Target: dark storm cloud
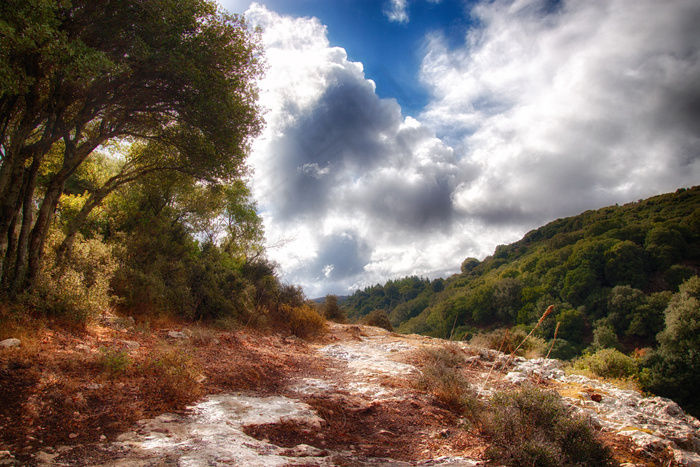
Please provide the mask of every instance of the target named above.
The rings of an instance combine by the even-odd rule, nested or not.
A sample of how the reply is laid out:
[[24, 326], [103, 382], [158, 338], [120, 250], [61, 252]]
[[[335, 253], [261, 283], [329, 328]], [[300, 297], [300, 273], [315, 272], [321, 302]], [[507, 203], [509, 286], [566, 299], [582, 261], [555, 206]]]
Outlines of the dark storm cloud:
[[347, 282], [348, 279], [352, 279], [363, 273], [365, 265], [370, 261], [371, 249], [356, 232], [349, 231], [323, 237], [318, 247], [316, 258], [304, 268], [304, 274], [310, 279], [322, 279], [332, 282]]
[[421, 174], [414, 182], [399, 176], [392, 178], [384, 177], [380, 182], [363, 193], [362, 199], [357, 201], [362, 204], [362, 209], [370, 213], [383, 228], [399, 229], [403, 231], [413, 231], [418, 232], [450, 229], [454, 214], [453, 204], [451, 198], [454, 187], [453, 177], [446, 174], [441, 174], [437, 177]]

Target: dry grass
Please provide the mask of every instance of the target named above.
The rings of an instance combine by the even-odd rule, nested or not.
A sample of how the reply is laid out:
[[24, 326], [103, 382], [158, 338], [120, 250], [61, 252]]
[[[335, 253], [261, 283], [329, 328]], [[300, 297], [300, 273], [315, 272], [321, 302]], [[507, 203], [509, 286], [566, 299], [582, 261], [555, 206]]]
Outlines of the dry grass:
[[458, 414], [472, 417], [477, 413], [479, 408], [476, 396], [471, 389], [470, 384], [463, 372], [465, 357], [464, 351], [456, 343], [448, 343], [442, 346], [430, 347], [424, 347], [418, 350], [417, 355], [421, 368], [421, 374], [416, 383], [416, 388], [430, 393], [450, 410]]
[[166, 400], [183, 404], [202, 396], [204, 392], [201, 384], [204, 380], [201, 364], [191, 355], [187, 353], [184, 348], [163, 347], [156, 348], [139, 368], [139, 373], [147, 378], [150, 386]]

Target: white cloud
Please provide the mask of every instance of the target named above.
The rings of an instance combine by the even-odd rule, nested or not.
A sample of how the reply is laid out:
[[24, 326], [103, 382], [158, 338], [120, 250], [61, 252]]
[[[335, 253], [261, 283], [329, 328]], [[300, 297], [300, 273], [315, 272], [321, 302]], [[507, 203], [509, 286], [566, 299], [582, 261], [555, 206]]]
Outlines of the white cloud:
[[659, 3], [652, 0], [600, 0], [580, 1], [498, 0], [479, 4], [472, 12], [479, 25], [468, 33], [465, 47], [452, 50], [438, 34], [428, 38], [421, 76], [431, 93], [431, 102], [417, 119], [403, 117], [396, 101], [377, 98], [374, 83], [365, 77], [362, 64], [349, 61], [344, 49], [329, 46], [326, 28], [317, 19], [284, 17], [254, 4], [245, 15], [262, 28], [269, 69], [262, 84], [262, 103], [269, 109], [264, 137], [256, 142], [250, 162], [255, 166], [254, 193], [262, 209], [269, 242], [290, 239], [271, 253], [287, 281], [303, 285], [309, 296], [349, 292], [359, 287], [410, 274], [434, 278], [456, 272], [465, 256], [484, 257], [498, 244], [516, 241], [528, 230], [560, 217], [615, 203], [620, 203], [694, 184], [700, 179], [700, 47], [700, 3], [682, 0]]
[[[257, 4], [245, 14], [254, 23], [262, 26], [269, 70], [262, 83], [262, 103], [269, 109], [265, 134], [256, 144], [250, 161], [255, 168], [254, 194], [264, 212], [266, 230], [271, 244], [281, 238], [292, 237], [282, 248], [270, 250], [270, 256], [280, 264], [286, 280], [304, 285], [310, 296], [322, 295], [329, 291], [348, 294], [350, 285], [380, 282], [395, 276], [429, 271], [442, 274], [459, 267], [460, 259], [455, 260], [456, 266], [446, 264], [443, 256], [425, 254], [436, 249], [427, 244], [439, 237], [439, 249], [461, 240], [448, 237], [454, 225], [452, 190], [471, 173], [469, 163], [460, 164], [451, 148], [443, 144], [430, 130], [414, 119], [403, 118], [396, 101], [377, 98], [373, 82], [364, 76], [362, 64], [348, 61], [345, 50], [329, 46], [325, 28], [317, 19], [283, 17]], [[429, 233], [433, 235], [430, 242], [425, 241]]]
[[409, 21], [408, 6], [407, 0], [388, 0], [386, 5], [384, 9], [384, 13], [390, 21], [401, 23], [405, 23]]
[[477, 180], [461, 186], [453, 195], [462, 215], [482, 217], [488, 222], [521, 218], [540, 222], [617, 202], [628, 201], [695, 183], [700, 179], [700, 126], [699, 56], [700, 32], [695, 26], [700, 18], [700, 4], [691, 0], [666, 2], [646, 1], [564, 1], [553, 11], [546, 11], [547, 2], [535, 0], [483, 2], [473, 10], [483, 26], [470, 32], [466, 47], [450, 52], [440, 36], [430, 37], [421, 75], [435, 98], [420, 117], [448, 141], [466, 148], [467, 158], [481, 170]]

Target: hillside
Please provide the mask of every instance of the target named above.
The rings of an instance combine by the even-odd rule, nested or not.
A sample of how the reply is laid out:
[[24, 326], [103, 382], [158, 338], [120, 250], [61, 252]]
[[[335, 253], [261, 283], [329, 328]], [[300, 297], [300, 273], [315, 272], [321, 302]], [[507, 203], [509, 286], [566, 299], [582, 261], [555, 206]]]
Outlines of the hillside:
[[593, 352], [605, 348], [614, 348], [626, 352], [659, 346], [657, 336], [664, 330], [667, 307], [682, 283], [700, 272], [700, 187], [694, 187], [620, 206], [613, 206], [554, 221], [528, 233], [518, 242], [497, 247], [493, 255], [481, 261], [469, 257], [462, 262], [461, 273], [446, 279], [429, 280], [413, 276], [356, 291], [344, 304], [349, 318], [359, 321], [375, 309], [386, 312], [394, 328], [403, 333], [416, 333], [460, 340], [478, 337], [497, 346], [504, 344], [503, 333], [487, 333], [499, 328], [511, 329], [511, 335], [524, 335], [534, 328], [549, 305], [555, 305], [554, 312], [541, 322], [534, 335], [541, 339], [539, 349], [551, 349], [551, 356], [566, 359], [576, 357], [586, 350]]

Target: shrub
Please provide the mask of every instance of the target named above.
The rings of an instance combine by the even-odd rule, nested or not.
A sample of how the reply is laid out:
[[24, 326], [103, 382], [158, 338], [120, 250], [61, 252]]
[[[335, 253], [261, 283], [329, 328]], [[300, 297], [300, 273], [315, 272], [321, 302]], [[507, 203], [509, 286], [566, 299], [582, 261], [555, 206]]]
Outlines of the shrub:
[[393, 327], [387, 314], [384, 310], [374, 310], [367, 315], [364, 320], [364, 324], [371, 326], [379, 327], [385, 329], [390, 332], [393, 332]]
[[346, 322], [346, 316], [344, 311], [338, 304], [338, 297], [335, 295], [328, 294], [330, 295], [326, 295], [325, 300], [323, 306], [323, 312], [324, 316], [327, 320], [342, 323]]
[[660, 344], [658, 350], [648, 357], [644, 363], [647, 368], [643, 383], [645, 389], [662, 396], [671, 398], [696, 417], [700, 416], [700, 400], [697, 389], [700, 385], [700, 320], [700, 276], [694, 276], [681, 285], [678, 292], [671, 298], [665, 313], [665, 328], [657, 337]]
[[47, 240], [47, 253], [43, 268], [37, 278], [35, 286], [26, 298], [29, 303], [41, 312], [79, 325], [83, 325], [98, 314], [109, 309], [114, 298], [110, 290], [110, 281], [117, 267], [117, 263], [113, 256], [111, 247], [95, 239], [85, 240], [80, 235], [76, 237], [72, 253], [63, 268], [55, 267], [55, 250], [62, 240], [62, 234], [52, 231]]
[[291, 333], [296, 336], [304, 339], [310, 337], [320, 335], [325, 333], [327, 329], [326, 321], [314, 308], [307, 304], [297, 307], [293, 307], [283, 303], [280, 307], [280, 312], [287, 317], [288, 326]]
[[484, 431], [492, 443], [485, 453], [494, 461], [505, 466], [535, 466], [539, 467], [580, 466], [600, 467], [618, 465], [609, 450], [599, 442], [591, 428], [584, 419], [571, 415], [558, 394], [539, 390], [532, 387], [526, 387], [518, 391], [497, 392], [491, 400], [491, 409], [484, 418]]
[[637, 374], [637, 366], [635, 360], [615, 349], [605, 348], [591, 355], [584, 356], [575, 362], [573, 366], [574, 370], [590, 371], [597, 376], [605, 378], [619, 378], [623, 379], [628, 378]]
[[465, 361], [465, 355], [460, 346], [454, 343], [446, 343], [440, 346], [422, 347], [418, 350], [418, 357], [423, 366], [432, 366], [440, 364], [447, 367], [452, 368], [459, 367], [463, 365]]
[[156, 350], [141, 367], [142, 374], [148, 378], [154, 392], [159, 395], [165, 400], [176, 405], [183, 406], [195, 400], [202, 395], [201, 383], [203, 376], [199, 365], [194, 358], [186, 354], [182, 349], [172, 348]]
[[483, 347], [495, 350], [499, 350], [504, 353], [510, 354], [517, 348], [517, 355], [524, 356], [531, 358], [536, 358], [547, 353], [547, 345], [545, 340], [539, 337], [528, 335], [525, 331], [518, 329], [508, 330], [500, 328], [488, 333], [477, 334], [470, 340], [470, 344], [477, 347]]
[[438, 347], [430, 347], [422, 348], [418, 354], [422, 364], [422, 372], [416, 384], [419, 389], [429, 392], [439, 401], [456, 413], [473, 417], [478, 413], [479, 405], [476, 396], [470, 387], [468, 380], [460, 370], [465, 361], [463, 352], [457, 345], [448, 345]]

